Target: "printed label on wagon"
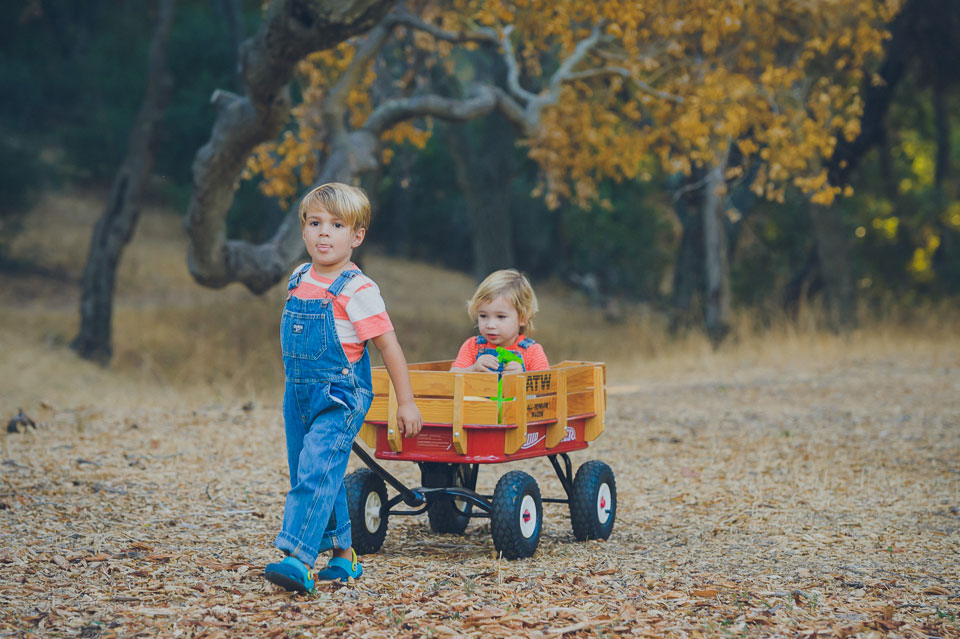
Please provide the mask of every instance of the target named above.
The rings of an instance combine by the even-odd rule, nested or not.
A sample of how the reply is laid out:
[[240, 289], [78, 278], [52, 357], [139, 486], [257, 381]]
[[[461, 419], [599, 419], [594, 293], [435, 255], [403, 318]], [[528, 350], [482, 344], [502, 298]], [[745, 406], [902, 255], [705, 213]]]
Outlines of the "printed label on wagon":
[[538, 402], [531, 404], [528, 408], [528, 419], [542, 419], [545, 414], [545, 410], [550, 406], [549, 402]]
[[552, 374], [548, 373], [544, 373], [540, 374], [531, 374], [526, 377], [526, 392], [530, 392], [547, 391], [551, 390], [552, 384]]
[[562, 443], [576, 440], [576, 432], [574, 428], [568, 426], [565, 429], [565, 435], [563, 439], [559, 442]]
[[448, 449], [452, 443], [452, 437], [444, 433], [434, 433], [421, 431], [417, 438], [417, 444], [418, 448]]
[[528, 449], [535, 446], [546, 438], [546, 435], [541, 435], [537, 433], [527, 433], [525, 443], [521, 447], [521, 449]]

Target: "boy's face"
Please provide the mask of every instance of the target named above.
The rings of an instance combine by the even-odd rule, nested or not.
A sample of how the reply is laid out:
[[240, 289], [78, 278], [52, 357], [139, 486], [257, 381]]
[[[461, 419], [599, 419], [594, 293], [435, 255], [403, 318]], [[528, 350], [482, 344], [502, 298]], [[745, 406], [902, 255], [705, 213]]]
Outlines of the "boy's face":
[[336, 276], [345, 269], [351, 258], [352, 250], [361, 244], [365, 235], [365, 229], [353, 229], [342, 220], [320, 207], [307, 213], [303, 230], [303, 238], [315, 271], [320, 274]]
[[477, 306], [478, 326], [480, 334], [492, 345], [506, 347], [511, 345], [518, 338], [520, 331], [520, 320], [517, 310], [509, 300], [502, 295], [491, 300], [482, 302]]

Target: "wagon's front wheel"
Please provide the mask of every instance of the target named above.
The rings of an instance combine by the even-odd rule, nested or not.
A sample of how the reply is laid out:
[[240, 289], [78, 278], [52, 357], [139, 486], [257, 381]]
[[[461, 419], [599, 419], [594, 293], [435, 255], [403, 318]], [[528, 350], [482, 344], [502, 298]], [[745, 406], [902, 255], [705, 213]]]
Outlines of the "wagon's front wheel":
[[492, 502], [491, 521], [491, 533], [496, 549], [507, 559], [513, 560], [532, 556], [538, 547], [542, 530], [542, 503], [539, 488], [533, 477], [521, 471], [511, 471], [502, 476], [496, 486]]
[[574, 480], [569, 502], [572, 526], [575, 538], [580, 541], [591, 539], [607, 539], [611, 534], [616, 514], [616, 485], [612, 469], [604, 462], [594, 460], [584, 463], [578, 470]]
[[358, 555], [374, 553], [380, 549], [385, 539], [388, 522], [388, 513], [386, 509], [387, 495], [384, 481], [370, 469], [362, 468], [347, 475], [344, 480], [350, 517], [353, 548]]

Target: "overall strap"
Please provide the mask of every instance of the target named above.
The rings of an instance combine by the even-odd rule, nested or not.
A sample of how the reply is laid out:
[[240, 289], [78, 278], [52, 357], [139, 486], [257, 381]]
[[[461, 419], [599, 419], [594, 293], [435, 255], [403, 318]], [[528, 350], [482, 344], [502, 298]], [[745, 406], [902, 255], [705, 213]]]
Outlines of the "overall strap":
[[327, 292], [330, 297], [338, 297], [342, 291], [352, 278], [356, 276], [361, 275], [361, 271], [356, 269], [344, 270], [333, 283], [327, 288]]
[[525, 338], [519, 341], [517, 345], [520, 348], [525, 350], [527, 349], [536, 343], [533, 339], [529, 338]]
[[290, 277], [288, 283], [288, 292], [298, 287], [303, 276], [311, 267], [311, 263], [307, 263], [302, 266], [295, 271]]
[[476, 344], [479, 346], [487, 344], [487, 340], [482, 335], [478, 335], [477, 337], [476, 335]]

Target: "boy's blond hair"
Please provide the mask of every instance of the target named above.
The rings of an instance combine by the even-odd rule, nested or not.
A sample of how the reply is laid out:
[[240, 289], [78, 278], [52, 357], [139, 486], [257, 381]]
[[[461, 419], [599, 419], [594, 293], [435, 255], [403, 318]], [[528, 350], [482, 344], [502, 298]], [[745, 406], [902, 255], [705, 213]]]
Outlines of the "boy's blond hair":
[[482, 281], [467, 304], [468, 313], [471, 319], [476, 322], [478, 318], [478, 308], [480, 304], [491, 301], [501, 296], [505, 297], [513, 306], [518, 313], [520, 327], [526, 332], [533, 332], [533, 318], [539, 310], [538, 301], [531, 285], [526, 276], [514, 269], [505, 269], [493, 272]]
[[362, 189], [341, 183], [332, 182], [316, 187], [306, 194], [301, 200], [299, 206], [299, 217], [302, 229], [305, 225], [307, 214], [320, 208], [324, 209], [350, 226], [353, 230], [368, 229], [370, 222], [370, 203], [368, 197]]

